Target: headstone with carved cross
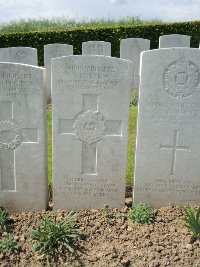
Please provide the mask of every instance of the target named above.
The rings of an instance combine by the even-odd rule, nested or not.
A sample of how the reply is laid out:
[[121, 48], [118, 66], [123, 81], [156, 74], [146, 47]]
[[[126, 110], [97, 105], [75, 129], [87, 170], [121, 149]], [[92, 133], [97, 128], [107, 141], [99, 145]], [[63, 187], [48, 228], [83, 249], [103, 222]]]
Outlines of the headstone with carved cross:
[[0, 62], [10, 62], [26, 64], [31, 65], [37, 66], [38, 64], [37, 54], [37, 50], [36, 48], [26, 47], [11, 47], [7, 48], [0, 48]]
[[139, 88], [139, 84], [140, 76], [139, 78], [140, 60], [140, 55], [142, 51], [145, 51], [150, 49], [150, 40], [141, 38], [128, 38], [126, 39], [122, 39], [120, 43], [120, 58], [126, 59], [132, 61], [133, 63], [134, 75], [133, 84], [133, 88]]
[[110, 42], [100, 41], [89, 41], [87, 42], [83, 42], [82, 45], [82, 55], [100, 55], [111, 56], [111, 44]]
[[44, 64], [46, 71], [46, 82], [47, 98], [47, 102], [50, 103], [51, 103], [51, 59], [53, 58], [65, 56], [73, 55], [73, 45], [54, 43], [56, 44], [50, 44], [44, 45]]
[[44, 102], [43, 75], [43, 70], [38, 67], [12, 63], [0, 63], [0, 203], [11, 211], [22, 211], [41, 210], [47, 208], [47, 198], [48, 194], [47, 177], [46, 128], [46, 112]]
[[134, 198], [133, 205], [141, 202], [150, 204], [154, 207], [159, 207], [171, 204], [183, 205], [192, 204], [200, 204], [200, 143], [199, 139], [200, 127], [200, 50], [187, 48], [169, 48], [143, 52], [142, 56], [140, 93], [137, 130], [136, 155], [134, 186]]
[[191, 36], [178, 34], [171, 34], [169, 35], [164, 35], [160, 36], [159, 41], [159, 48], [163, 48], [178, 47], [190, 47], [190, 42]]
[[120, 59], [102, 56], [70, 56], [52, 60], [52, 94], [53, 116], [53, 204], [55, 209], [60, 208], [65, 209], [84, 208], [100, 208], [107, 204], [111, 207], [120, 207], [124, 206], [125, 201], [126, 167], [130, 94], [132, 78], [132, 66], [131, 62]]

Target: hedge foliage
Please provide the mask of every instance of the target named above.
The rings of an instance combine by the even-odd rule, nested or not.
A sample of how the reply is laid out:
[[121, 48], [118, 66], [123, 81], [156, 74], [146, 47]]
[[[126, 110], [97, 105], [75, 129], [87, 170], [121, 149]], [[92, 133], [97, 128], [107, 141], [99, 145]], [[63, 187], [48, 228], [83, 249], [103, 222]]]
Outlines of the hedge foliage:
[[120, 40], [126, 38], [143, 38], [151, 40], [151, 49], [155, 49], [158, 48], [159, 38], [161, 35], [172, 34], [182, 34], [191, 36], [191, 47], [199, 48], [200, 34], [200, 21], [194, 21], [192, 22], [160, 24], [155, 25], [155, 24], [132, 26], [128, 26], [126, 27], [122, 26], [118, 27], [94, 28], [91, 29], [87, 28], [80, 28], [72, 29], [64, 31], [50, 31], [38, 32], [20, 33], [16, 33], [0, 34], [0, 47], [9, 47], [24, 46], [37, 48], [38, 50], [39, 65], [43, 67], [43, 47], [45, 44], [62, 43], [73, 45], [74, 49], [74, 54], [81, 54], [82, 42], [95, 40], [111, 42], [112, 46], [112, 56], [119, 57]]

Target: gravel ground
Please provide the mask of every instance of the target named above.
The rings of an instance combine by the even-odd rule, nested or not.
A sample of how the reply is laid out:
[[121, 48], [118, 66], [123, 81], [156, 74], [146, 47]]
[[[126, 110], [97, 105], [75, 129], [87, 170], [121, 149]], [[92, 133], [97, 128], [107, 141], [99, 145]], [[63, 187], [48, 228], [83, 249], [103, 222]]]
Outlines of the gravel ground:
[[[151, 225], [137, 225], [128, 220], [128, 214], [131, 203], [130, 199], [126, 199], [127, 206], [123, 210], [113, 209], [109, 209], [109, 218], [106, 219], [101, 209], [84, 210], [80, 211], [76, 221], [80, 224], [79, 232], [81, 237], [76, 243], [76, 254], [72, 255], [66, 254], [59, 258], [56, 263], [51, 262], [50, 266], [67, 266], [106, 267], [117, 267], [126, 266], [141, 267], [174, 266], [178, 267], [182, 266], [189, 267], [191, 266], [200, 267], [200, 239], [192, 243], [191, 236], [191, 232], [186, 228], [182, 219], [184, 215], [183, 209], [177, 206], [171, 206], [165, 207], [155, 210], [156, 218], [155, 223]], [[9, 230], [15, 237], [21, 246], [18, 252], [13, 253], [4, 253], [0, 254], [0, 266], [43, 266], [41, 255], [36, 255], [32, 250], [33, 244], [30, 240], [30, 234], [29, 229], [35, 229], [45, 215], [54, 215], [53, 211], [43, 211], [41, 212], [26, 212], [12, 214], [12, 222], [10, 225]], [[61, 219], [67, 215], [67, 211], [59, 211], [57, 216]], [[3, 233], [0, 231], [0, 239]]]

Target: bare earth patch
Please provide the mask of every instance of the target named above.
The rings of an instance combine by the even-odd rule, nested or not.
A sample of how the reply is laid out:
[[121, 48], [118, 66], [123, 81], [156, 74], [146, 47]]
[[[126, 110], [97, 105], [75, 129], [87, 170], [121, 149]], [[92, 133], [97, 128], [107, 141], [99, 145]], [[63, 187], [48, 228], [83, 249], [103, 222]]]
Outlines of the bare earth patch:
[[[76, 254], [72, 255], [67, 254], [60, 257], [57, 263], [51, 262], [51, 266], [68, 266], [105, 267], [103, 266], [114, 267], [129, 266], [138, 267], [177, 266], [175, 267], [183, 266], [188, 267], [193, 266], [200, 267], [200, 241], [191, 242], [191, 233], [184, 225], [182, 218], [184, 216], [184, 212], [182, 208], [175, 206], [171, 206], [155, 210], [156, 214], [156, 220], [154, 224], [150, 225], [136, 225], [129, 221], [128, 216], [129, 208], [126, 206], [123, 210], [113, 209], [109, 209], [109, 215], [106, 219], [101, 209], [84, 210], [80, 211], [77, 221], [80, 225], [79, 231], [80, 233], [80, 238], [76, 243]], [[10, 225], [9, 230], [14, 235], [16, 240], [20, 243], [21, 247], [17, 253], [4, 253], [0, 254], [0, 266], [43, 266], [42, 260], [42, 256], [35, 254], [32, 250], [33, 244], [30, 240], [30, 229], [35, 229], [44, 216], [54, 214], [51, 211], [20, 213], [12, 214], [13, 221]], [[59, 211], [58, 216], [61, 219], [67, 215], [67, 211]], [[0, 237], [2, 236], [2, 232], [0, 232]]]

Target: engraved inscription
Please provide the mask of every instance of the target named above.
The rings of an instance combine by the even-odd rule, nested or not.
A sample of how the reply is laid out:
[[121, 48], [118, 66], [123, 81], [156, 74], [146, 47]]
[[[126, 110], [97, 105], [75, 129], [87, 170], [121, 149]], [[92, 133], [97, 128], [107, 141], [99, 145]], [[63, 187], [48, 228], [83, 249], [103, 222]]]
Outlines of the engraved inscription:
[[165, 91], [171, 95], [172, 97], [181, 99], [189, 96], [199, 91], [200, 77], [200, 73], [198, 68], [193, 62], [184, 60], [184, 58], [180, 58], [180, 59], [174, 62], [167, 67], [164, 73], [163, 80], [164, 87]]
[[59, 79], [59, 75], [58, 74], [58, 79], [56, 81], [59, 87], [63, 88], [63, 92], [65, 92], [65, 87], [67, 84], [67, 88], [71, 90], [81, 90], [81, 92], [90, 93], [98, 93], [102, 91], [103, 90], [107, 91], [112, 89], [112, 87], [119, 87], [122, 83], [120, 77], [115, 78], [116, 74], [116, 68], [113, 66], [103, 66], [101, 67], [93, 65], [89, 65], [81, 66], [73, 64], [69, 64], [71, 65], [66, 65], [58, 67], [57, 72], [59, 73], [63, 71], [64, 71], [68, 74], [65, 78], [61, 77]]
[[92, 54], [98, 53], [99, 54], [103, 54], [104, 52], [104, 46], [99, 44], [98, 45], [92, 44], [93, 45], [89, 45], [89, 52]]
[[5, 66], [1, 68], [0, 69], [0, 96], [11, 97], [15, 98], [18, 97], [28, 97], [40, 92], [39, 88], [38, 87], [38, 80], [36, 72], [29, 73], [28, 69], [24, 69], [23, 72], [17, 71], [16, 70], [15, 66]]
[[[7, 150], [12, 149], [14, 150], [15, 149], [21, 144], [22, 140], [22, 135], [20, 129], [11, 121], [1, 121], [0, 124], [0, 148]], [[7, 140], [10, 136], [12, 140], [7, 141], [7, 142], [1, 140], [5, 137]], [[14, 137], [13, 135], [14, 133]]]
[[180, 102], [175, 104], [170, 102], [166, 102], [163, 100], [156, 100], [152, 102], [150, 100], [145, 108], [145, 113], [148, 118], [152, 121], [153, 125], [162, 126], [172, 126], [177, 128], [186, 127], [195, 127], [199, 126], [200, 122], [200, 104], [198, 103], [185, 103], [180, 100]]
[[77, 116], [74, 126], [75, 131], [74, 132], [76, 136], [76, 138], [83, 142], [89, 143], [90, 144], [99, 142], [101, 140], [104, 133], [105, 128], [103, 115], [99, 112], [88, 110], [82, 114]]
[[88, 196], [105, 197], [107, 194], [112, 193], [117, 193], [117, 185], [114, 183], [109, 181], [109, 179], [103, 178], [96, 178], [96, 180], [93, 176], [92, 178], [87, 177], [81, 178], [78, 177], [74, 178], [67, 178], [63, 186], [60, 187], [60, 190], [64, 190], [66, 192], [70, 195]]
[[164, 193], [171, 194], [169, 193], [175, 194], [173, 193], [180, 194], [191, 194], [195, 196], [200, 194], [200, 185], [195, 185], [190, 182], [190, 179], [185, 180], [164, 178], [155, 178], [153, 181], [153, 183], [146, 183], [142, 186], [135, 186], [134, 190], [142, 192]]

